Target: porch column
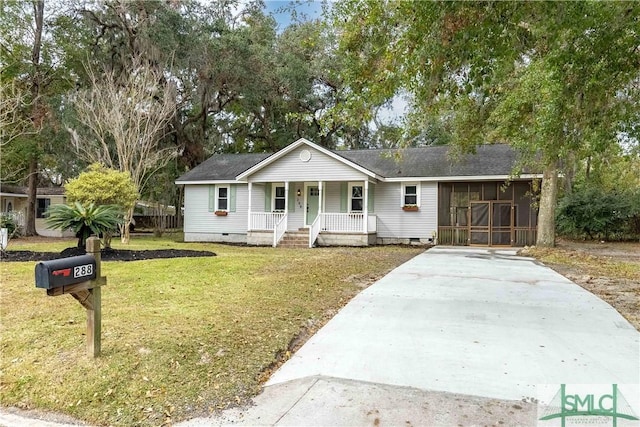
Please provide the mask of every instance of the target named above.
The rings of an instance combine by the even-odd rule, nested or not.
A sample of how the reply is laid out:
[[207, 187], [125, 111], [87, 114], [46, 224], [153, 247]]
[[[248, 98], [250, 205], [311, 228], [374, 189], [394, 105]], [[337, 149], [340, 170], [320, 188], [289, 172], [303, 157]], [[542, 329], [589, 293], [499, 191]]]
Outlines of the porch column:
[[364, 224], [363, 225], [364, 233], [367, 234], [368, 230], [368, 206], [369, 202], [368, 197], [368, 189], [369, 184], [368, 180], [364, 180], [363, 192], [364, 190], [363, 199], [363, 220]]
[[322, 213], [323, 195], [323, 183], [324, 182], [320, 181], [318, 183], [319, 194], [318, 211], [318, 215], [319, 217]]
[[285, 204], [284, 208], [285, 222], [285, 230], [288, 230], [288, 210], [289, 190], [289, 182], [285, 180], [284, 184], [285, 192]]
[[250, 180], [248, 183], [248, 208], [247, 210], [248, 214], [247, 231], [251, 231], [251, 212], [252, 192], [252, 183]]

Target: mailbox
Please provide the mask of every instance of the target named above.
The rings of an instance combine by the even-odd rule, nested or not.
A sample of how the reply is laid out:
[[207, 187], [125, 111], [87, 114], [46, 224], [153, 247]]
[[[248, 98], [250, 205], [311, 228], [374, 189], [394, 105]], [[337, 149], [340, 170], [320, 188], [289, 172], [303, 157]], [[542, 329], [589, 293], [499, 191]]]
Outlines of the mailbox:
[[39, 262], [35, 268], [36, 288], [52, 289], [92, 280], [96, 278], [96, 261], [94, 257], [90, 255], [78, 256], [48, 261]]

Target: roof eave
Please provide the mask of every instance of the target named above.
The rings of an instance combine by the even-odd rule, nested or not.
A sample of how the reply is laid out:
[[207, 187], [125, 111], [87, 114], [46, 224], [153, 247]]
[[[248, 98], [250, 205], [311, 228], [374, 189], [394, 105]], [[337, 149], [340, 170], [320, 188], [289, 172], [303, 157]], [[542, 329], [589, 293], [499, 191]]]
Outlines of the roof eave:
[[189, 180], [181, 181], [177, 180], [173, 182], [177, 185], [205, 185], [226, 184], [234, 184], [239, 183], [238, 181], [233, 179], [219, 180], [213, 180], [208, 179], [204, 180]]
[[385, 182], [394, 182], [417, 181], [429, 182], [430, 181], [434, 182], [443, 181], [473, 181], [504, 180], [533, 179], [542, 178], [542, 174], [521, 174], [516, 176], [505, 174], [501, 175], [484, 175], [466, 176], [462, 175], [450, 176], [436, 176], [426, 177], [422, 176], [404, 177], [395, 177], [382, 179]]
[[246, 181], [247, 177], [274, 162], [304, 144], [309, 146], [332, 158], [341, 162], [363, 173], [368, 176], [377, 179], [381, 179], [375, 173], [325, 148], [311, 142], [304, 138], [301, 138], [293, 143], [263, 160], [236, 177], [236, 180], [241, 181]]
[[23, 198], [27, 198], [29, 197], [25, 194], [19, 193], [12, 193], [0, 192], [0, 196], [7, 197], [16, 197]]

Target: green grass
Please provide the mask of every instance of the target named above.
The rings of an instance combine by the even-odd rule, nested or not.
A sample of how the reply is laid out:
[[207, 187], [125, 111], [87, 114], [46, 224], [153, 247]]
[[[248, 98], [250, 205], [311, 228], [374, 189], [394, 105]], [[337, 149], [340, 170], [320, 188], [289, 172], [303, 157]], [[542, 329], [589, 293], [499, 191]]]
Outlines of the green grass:
[[[150, 249], [171, 248], [215, 251], [218, 257], [165, 259], [130, 262], [103, 262], [102, 271], [109, 283], [102, 291], [102, 356], [96, 359], [87, 358], [85, 347], [85, 310], [70, 296], [49, 297], [34, 285], [34, 263], [0, 263], [0, 327], [2, 331], [0, 346], [0, 405], [62, 412], [94, 424], [113, 425], [156, 425], [214, 411], [245, 400], [258, 392], [264, 372], [287, 348], [291, 340], [310, 323], [323, 321], [360, 290], [364, 280], [381, 275], [419, 253], [420, 249], [399, 247], [345, 248], [326, 248], [307, 250], [260, 248], [181, 243], [170, 240], [134, 237], [127, 249]], [[59, 251], [75, 244], [73, 239], [34, 242], [15, 240], [10, 243], [9, 250]], [[114, 248], [126, 247], [113, 240]]]

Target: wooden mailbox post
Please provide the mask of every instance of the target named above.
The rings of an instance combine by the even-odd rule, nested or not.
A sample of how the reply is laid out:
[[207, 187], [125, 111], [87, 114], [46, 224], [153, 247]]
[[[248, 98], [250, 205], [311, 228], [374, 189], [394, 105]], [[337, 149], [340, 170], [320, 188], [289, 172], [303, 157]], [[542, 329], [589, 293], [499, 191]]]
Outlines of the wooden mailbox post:
[[90, 357], [98, 357], [101, 351], [101, 286], [107, 285], [106, 277], [101, 277], [101, 264], [100, 241], [97, 237], [90, 237], [86, 243], [86, 249], [87, 255], [42, 262], [36, 264], [36, 287], [47, 289], [47, 295], [52, 296], [71, 294], [86, 309], [87, 315], [87, 352]]

